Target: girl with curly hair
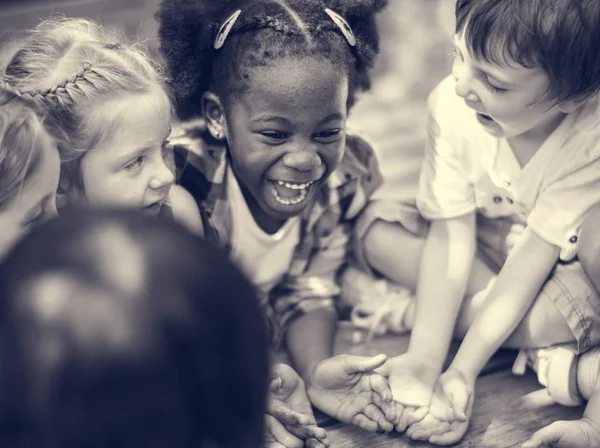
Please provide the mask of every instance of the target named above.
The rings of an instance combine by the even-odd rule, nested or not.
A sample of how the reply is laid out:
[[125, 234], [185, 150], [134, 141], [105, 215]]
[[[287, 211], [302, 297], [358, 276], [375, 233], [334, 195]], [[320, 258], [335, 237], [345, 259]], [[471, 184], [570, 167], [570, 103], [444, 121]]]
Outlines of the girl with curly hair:
[[[306, 383], [309, 402], [328, 415], [371, 431], [392, 431], [396, 411], [386, 379], [373, 371], [385, 362], [386, 357], [332, 357], [333, 338], [337, 319], [335, 297], [339, 295], [336, 277], [351, 253], [362, 250], [355, 225], [374, 190], [382, 183], [373, 148], [363, 139], [346, 131], [346, 120], [359, 92], [370, 88], [370, 72], [379, 49], [375, 15], [385, 7], [386, 0], [260, 0], [256, 1], [164, 0], [157, 15], [161, 47], [171, 78], [177, 114], [181, 120], [170, 138], [175, 147], [181, 184], [193, 194], [200, 208], [205, 238], [226, 249], [260, 292], [275, 346], [285, 344], [295, 368]], [[268, 420], [271, 437], [286, 446], [301, 446], [305, 438], [320, 446], [315, 433], [280, 419]], [[314, 424], [310, 405], [303, 408]]]

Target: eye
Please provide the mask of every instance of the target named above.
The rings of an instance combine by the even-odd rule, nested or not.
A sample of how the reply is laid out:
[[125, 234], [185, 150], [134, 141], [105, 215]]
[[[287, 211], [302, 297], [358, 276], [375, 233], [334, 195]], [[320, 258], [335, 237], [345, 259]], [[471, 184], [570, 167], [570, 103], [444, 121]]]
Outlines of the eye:
[[316, 134], [315, 133], [315, 138], [319, 141], [326, 143], [332, 143], [339, 140], [342, 129], [330, 129], [332, 130], [323, 131]]
[[129, 163], [124, 166], [124, 170], [125, 169], [129, 171], [132, 171], [140, 169], [143, 165], [145, 160], [145, 156], [138, 156], [138, 157]]
[[483, 81], [485, 86], [488, 90], [494, 94], [502, 94], [507, 92], [507, 89], [505, 89], [492, 85], [489, 80], [485, 75]]
[[271, 142], [274, 143], [280, 143], [282, 142], [289, 137], [289, 134], [284, 132], [278, 131], [263, 131], [258, 133], [265, 137]]

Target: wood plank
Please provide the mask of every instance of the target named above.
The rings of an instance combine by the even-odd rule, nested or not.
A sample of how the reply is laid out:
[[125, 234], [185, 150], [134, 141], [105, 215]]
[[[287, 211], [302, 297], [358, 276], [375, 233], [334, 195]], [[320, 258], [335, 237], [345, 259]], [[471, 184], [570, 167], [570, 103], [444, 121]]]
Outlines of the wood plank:
[[[461, 448], [474, 447], [507, 448], [520, 446], [532, 433], [554, 421], [564, 419], [568, 420], [580, 418], [584, 407], [568, 408], [552, 403], [545, 390], [541, 390], [534, 374], [530, 371], [523, 377], [515, 377], [507, 370], [479, 377], [476, 387], [476, 399], [471, 424], [463, 441], [453, 446]], [[379, 448], [396, 447], [427, 447], [435, 445], [410, 440], [404, 435], [395, 433], [389, 434], [372, 434], [351, 426], [337, 423], [326, 428], [333, 447], [338, 448], [363, 447]]]

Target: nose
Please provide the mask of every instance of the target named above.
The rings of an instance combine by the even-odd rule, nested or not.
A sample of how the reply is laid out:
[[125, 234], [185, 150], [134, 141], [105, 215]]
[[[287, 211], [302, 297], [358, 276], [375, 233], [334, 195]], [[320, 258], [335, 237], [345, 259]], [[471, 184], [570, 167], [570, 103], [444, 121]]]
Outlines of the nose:
[[469, 101], [474, 102], [479, 102], [479, 98], [475, 93], [472, 88], [474, 84], [473, 81], [473, 74], [469, 68], [463, 63], [455, 62], [452, 69], [452, 75], [455, 80], [455, 91], [456, 95]]
[[152, 189], [157, 190], [165, 187], [173, 183], [175, 179], [174, 173], [172, 168], [167, 165], [164, 160], [161, 159], [158, 163], [158, 166], [156, 171], [151, 178], [149, 182], [149, 187]]
[[314, 151], [310, 150], [299, 150], [286, 153], [286, 154], [283, 158], [283, 163], [288, 167], [294, 169], [298, 171], [310, 171], [320, 166], [321, 164], [321, 159], [318, 154]]

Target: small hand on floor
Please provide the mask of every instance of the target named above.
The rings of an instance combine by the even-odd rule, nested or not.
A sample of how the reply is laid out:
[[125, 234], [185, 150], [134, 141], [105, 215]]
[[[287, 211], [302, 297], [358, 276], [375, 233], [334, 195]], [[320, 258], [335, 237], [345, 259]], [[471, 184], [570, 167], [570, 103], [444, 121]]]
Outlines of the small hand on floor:
[[525, 443], [521, 446], [524, 448], [539, 448], [543, 447], [572, 448], [583, 448], [600, 446], [600, 427], [590, 420], [586, 418], [572, 421], [557, 421], [538, 431]]
[[265, 417], [266, 429], [266, 448], [324, 448], [330, 446], [326, 431], [317, 425], [310, 403], [306, 394], [306, 389], [303, 381], [291, 367], [285, 364], [278, 364], [273, 367], [268, 399], [268, 409]]
[[389, 432], [393, 430], [396, 419], [396, 409], [388, 382], [383, 376], [374, 370], [383, 365], [387, 359], [385, 355], [369, 357], [346, 355], [340, 355], [321, 361], [315, 368], [308, 389], [308, 395], [313, 405], [325, 413], [345, 423], [349, 423], [371, 432], [382, 431]]

